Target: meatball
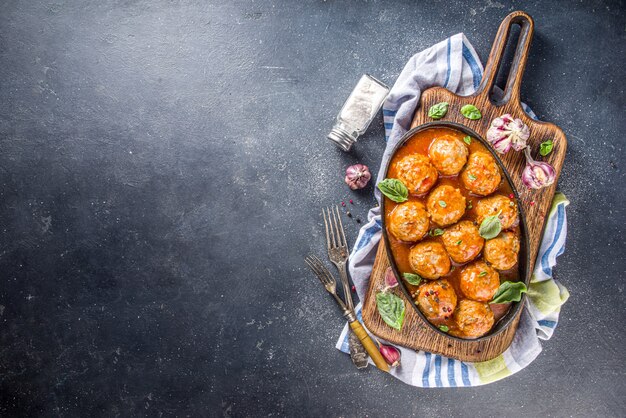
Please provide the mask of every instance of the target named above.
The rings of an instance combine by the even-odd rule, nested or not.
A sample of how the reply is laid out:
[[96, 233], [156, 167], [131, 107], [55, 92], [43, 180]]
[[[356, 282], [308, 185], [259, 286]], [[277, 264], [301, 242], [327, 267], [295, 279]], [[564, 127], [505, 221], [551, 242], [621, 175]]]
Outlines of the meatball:
[[465, 144], [460, 140], [451, 135], [445, 135], [434, 140], [429, 147], [428, 154], [432, 163], [442, 175], [455, 175], [459, 173], [467, 161], [468, 155], [468, 150]]
[[494, 192], [500, 184], [501, 180], [501, 176], [499, 168], [493, 156], [486, 152], [474, 152], [469, 157], [467, 165], [461, 175], [461, 179], [466, 188], [478, 195], [485, 196]]
[[508, 229], [518, 224], [518, 210], [514, 200], [502, 195], [496, 195], [482, 199], [476, 204], [476, 210], [477, 216], [476, 221], [480, 224], [486, 217], [495, 215], [499, 213], [498, 217], [502, 226], [502, 229]]
[[447, 280], [444, 279], [428, 282], [420, 287], [417, 299], [418, 306], [424, 315], [431, 320], [438, 319], [447, 319], [452, 315], [457, 303], [457, 296], [451, 284]]
[[514, 267], [518, 260], [518, 255], [520, 248], [520, 244], [519, 237], [513, 232], [504, 231], [495, 238], [487, 241], [485, 245], [484, 258], [488, 262], [495, 268], [499, 270], [508, 270]]
[[461, 194], [460, 190], [448, 185], [438, 186], [433, 192], [431, 192], [427, 200], [427, 209], [430, 215], [432, 221], [441, 226], [448, 226], [454, 224], [464, 215], [466, 207], [466, 198]]
[[478, 228], [470, 221], [461, 221], [445, 230], [441, 238], [446, 250], [455, 263], [463, 264], [477, 257], [480, 253], [484, 244], [484, 239], [480, 236]]
[[400, 240], [408, 242], [413, 242], [421, 240], [428, 232], [430, 223], [427, 211], [422, 203], [415, 201], [408, 201], [397, 206], [391, 213], [389, 219], [389, 229], [392, 234]]
[[482, 302], [487, 302], [491, 301], [494, 295], [498, 290], [500, 283], [499, 273], [483, 261], [477, 261], [468, 265], [461, 271], [460, 280], [460, 288], [464, 295], [471, 299]]
[[457, 309], [454, 315], [454, 320], [458, 328], [460, 336], [467, 338], [477, 338], [486, 334], [492, 327], [494, 323], [494, 315], [488, 304], [466, 299], [460, 301]]
[[429, 241], [416, 244], [411, 249], [409, 255], [409, 261], [412, 269], [423, 278], [428, 279], [436, 279], [448, 273], [451, 266], [449, 257], [442, 244], [435, 241]]
[[412, 154], [404, 157], [396, 163], [397, 178], [404, 183], [408, 189], [410, 194], [419, 195], [426, 193], [432, 188], [438, 179], [438, 175], [437, 171], [426, 156], [419, 154]]

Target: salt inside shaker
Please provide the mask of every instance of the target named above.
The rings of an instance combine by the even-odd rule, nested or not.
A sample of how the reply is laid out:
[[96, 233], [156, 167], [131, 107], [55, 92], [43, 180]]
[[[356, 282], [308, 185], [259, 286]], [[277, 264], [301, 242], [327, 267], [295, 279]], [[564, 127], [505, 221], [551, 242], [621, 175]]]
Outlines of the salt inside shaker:
[[365, 132], [373, 120], [380, 109], [390, 89], [384, 83], [365, 73], [360, 79], [358, 83], [343, 105], [341, 110], [338, 115], [334, 125], [327, 137], [331, 140], [335, 142], [338, 147], [345, 151], [349, 151], [359, 136]]

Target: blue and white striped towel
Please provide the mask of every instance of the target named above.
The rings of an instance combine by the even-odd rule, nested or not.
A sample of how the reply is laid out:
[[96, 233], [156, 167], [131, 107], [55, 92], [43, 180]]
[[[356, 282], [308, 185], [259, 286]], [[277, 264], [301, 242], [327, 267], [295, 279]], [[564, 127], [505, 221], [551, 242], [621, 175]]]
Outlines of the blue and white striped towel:
[[[560, 308], [569, 295], [566, 289], [552, 278], [552, 268], [556, 263], [556, 257], [564, 252], [567, 229], [565, 208], [569, 203], [563, 194], [557, 193], [550, 212], [526, 301], [526, 308], [523, 312], [517, 332], [511, 345], [502, 355], [490, 361], [478, 363], [468, 363], [430, 353], [399, 347], [402, 355], [402, 364], [390, 373], [407, 384], [423, 387], [442, 387], [475, 386], [494, 382], [517, 372], [532, 362], [541, 351], [540, 339], [546, 340], [550, 338], [557, 324]], [[406, 65], [392, 89], [383, 107], [383, 112], [387, 145], [384, 153], [378, 180], [382, 178], [382, 171], [396, 143], [408, 129], [422, 90], [435, 86], [442, 86], [460, 95], [468, 95], [474, 92], [481, 80], [483, 68], [472, 46], [463, 34], [457, 34], [413, 56]], [[349, 268], [358, 296], [362, 300], [366, 292], [378, 244], [381, 238], [381, 220], [380, 211], [378, 207], [369, 210], [368, 221], [361, 229], [351, 254]], [[348, 325], [346, 324], [336, 345], [343, 352], [348, 353]], [[524, 105], [524, 109], [531, 117], [536, 118], [532, 111]], [[361, 319], [361, 303], [357, 307], [357, 316]], [[376, 197], [380, 202], [380, 193], [376, 188]]]

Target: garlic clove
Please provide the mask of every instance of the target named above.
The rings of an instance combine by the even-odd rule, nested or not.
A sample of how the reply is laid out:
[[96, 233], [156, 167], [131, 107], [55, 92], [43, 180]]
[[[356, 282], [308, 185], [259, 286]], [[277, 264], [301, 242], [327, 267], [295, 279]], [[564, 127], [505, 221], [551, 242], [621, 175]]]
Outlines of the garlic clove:
[[526, 158], [526, 166], [523, 171], [522, 178], [523, 183], [528, 187], [534, 189], [540, 189], [552, 185], [556, 179], [556, 171], [551, 165], [545, 162], [537, 162], [531, 157], [529, 148], [528, 147], [524, 149], [524, 151]]
[[349, 187], [353, 190], [363, 189], [368, 183], [371, 178], [371, 174], [368, 167], [362, 164], [354, 164], [356, 165], [349, 166], [346, 170], [346, 175], [344, 180]]
[[399, 366], [400, 364], [401, 353], [397, 348], [391, 345], [382, 344], [377, 340], [379, 346], [379, 350], [381, 354], [389, 366], [393, 368]]
[[385, 273], [384, 281], [385, 283], [385, 290], [387, 290], [395, 287], [398, 286], [398, 282], [396, 277], [391, 267], [388, 267]]

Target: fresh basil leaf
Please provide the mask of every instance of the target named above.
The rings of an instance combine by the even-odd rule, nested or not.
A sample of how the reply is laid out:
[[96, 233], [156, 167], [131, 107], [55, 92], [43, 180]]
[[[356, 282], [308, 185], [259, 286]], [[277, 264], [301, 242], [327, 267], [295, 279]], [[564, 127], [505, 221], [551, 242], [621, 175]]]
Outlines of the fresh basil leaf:
[[376, 302], [378, 311], [385, 323], [394, 329], [401, 330], [403, 324], [405, 313], [405, 308], [404, 301], [393, 293], [387, 292], [380, 292], [376, 294]]
[[446, 332], [446, 334], [449, 330], [449, 327], [445, 325], [440, 325], [439, 328], [442, 332]]
[[554, 145], [552, 140], [548, 140], [540, 144], [540, 150], [539, 152], [541, 156], [546, 156], [550, 154], [552, 150]]
[[463, 141], [468, 145], [472, 144], [471, 143], [471, 136], [468, 135], [463, 138]]
[[402, 275], [403, 277], [409, 284], [417, 286], [421, 283], [422, 279], [418, 274], [410, 273], [403, 273]]
[[446, 102], [440, 102], [430, 107], [427, 115], [433, 119], [440, 119], [444, 116], [445, 116], [448, 110], [449, 104]]
[[477, 179], [477, 177], [472, 174], [468, 174], [468, 178], [473, 181]]
[[455, 244], [456, 245], [460, 245], [462, 242], [462, 240], [458, 240]]
[[382, 182], [378, 183], [378, 187], [381, 192], [387, 197], [393, 201], [399, 203], [404, 202], [408, 200], [408, 190], [404, 184], [400, 180], [394, 179], [384, 179]]
[[483, 277], [487, 275], [487, 272], [485, 271], [483, 271], [477, 276], [482, 277]]
[[482, 116], [481, 112], [473, 105], [469, 104], [464, 106], [461, 109], [461, 113], [467, 118], [471, 120], [477, 120], [481, 118]]
[[444, 234], [444, 230], [437, 228], [434, 229], [430, 231], [430, 235], [434, 237], [443, 235]]
[[513, 302], [517, 302], [521, 300], [522, 294], [527, 292], [527, 286], [522, 282], [516, 282], [504, 281], [500, 286], [490, 303], [496, 304]]
[[486, 217], [482, 222], [480, 226], [479, 231], [480, 236], [486, 239], [492, 239], [496, 237], [501, 231], [502, 227], [499, 217], [500, 212], [498, 214], [491, 216]]
[[445, 201], [441, 200], [439, 200], [438, 203], [441, 207], [445, 208], [447, 205]]

